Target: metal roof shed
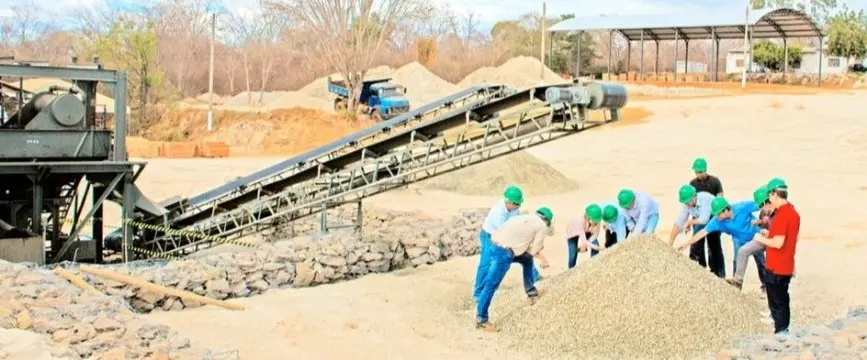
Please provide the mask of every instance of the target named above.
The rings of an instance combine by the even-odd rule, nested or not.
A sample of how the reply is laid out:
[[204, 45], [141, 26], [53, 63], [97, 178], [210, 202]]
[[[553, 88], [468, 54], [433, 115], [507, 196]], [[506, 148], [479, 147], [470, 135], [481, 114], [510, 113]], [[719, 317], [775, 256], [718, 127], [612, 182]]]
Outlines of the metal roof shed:
[[[750, 43], [753, 39], [782, 38], [786, 47], [788, 38], [797, 38], [818, 37], [821, 45], [823, 34], [821, 28], [804, 12], [789, 8], [751, 10], [748, 17], [744, 13], [732, 12], [719, 12], [711, 14], [686, 14], [588, 17], [570, 19], [559, 22], [549, 29], [550, 33], [580, 31], [607, 30], [621, 34], [627, 40], [630, 51], [633, 41], [640, 41], [641, 53], [640, 74], [644, 73], [643, 64], [644, 40], [653, 40], [656, 45], [656, 72], [658, 72], [658, 41], [675, 41], [675, 62], [678, 57], [678, 45], [681, 40], [688, 45], [690, 40], [714, 40], [713, 80], [717, 81], [719, 50], [719, 41], [725, 39], [738, 39], [747, 37], [748, 31]], [[576, 72], [580, 70], [580, 53], [576, 63]], [[685, 57], [688, 63], [689, 54], [687, 45]], [[611, 54], [609, 53], [609, 74], [611, 67]], [[627, 55], [627, 68], [632, 59]], [[821, 84], [821, 65], [819, 75]]]

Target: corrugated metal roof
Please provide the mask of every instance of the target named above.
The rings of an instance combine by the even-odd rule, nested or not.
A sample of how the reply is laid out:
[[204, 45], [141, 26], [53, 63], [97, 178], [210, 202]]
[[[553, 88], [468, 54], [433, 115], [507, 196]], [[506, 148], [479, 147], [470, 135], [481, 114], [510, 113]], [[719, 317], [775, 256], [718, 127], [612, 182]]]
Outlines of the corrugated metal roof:
[[[721, 39], [742, 38], [745, 19], [745, 13], [736, 11], [720, 11], [720, 12], [700, 14], [695, 13], [683, 14], [612, 16], [585, 17], [569, 19], [556, 24], [549, 29], [553, 32], [574, 31], [607, 30], [618, 31], [630, 40], [639, 40], [644, 33], [644, 40], [674, 40], [675, 36], [679, 39], [709, 39], [714, 34]], [[808, 37], [816, 37], [821, 35], [821, 31], [813, 20], [803, 12], [789, 8], [779, 8], [775, 9], [763, 9], [750, 11], [749, 20], [755, 38]]]

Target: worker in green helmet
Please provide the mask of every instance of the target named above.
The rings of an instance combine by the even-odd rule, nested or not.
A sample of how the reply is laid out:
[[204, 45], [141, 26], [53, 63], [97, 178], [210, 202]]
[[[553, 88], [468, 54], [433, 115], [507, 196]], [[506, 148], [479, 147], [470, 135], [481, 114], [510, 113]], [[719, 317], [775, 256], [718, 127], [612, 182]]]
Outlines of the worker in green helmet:
[[[510, 218], [515, 216], [520, 215], [520, 208], [524, 201], [522, 190], [517, 186], [511, 185], [504, 190], [503, 198], [497, 201], [491, 208], [487, 215], [480, 233], [480, 256], [474, 283], [473, 298], [478, 299], [484, 287], [485, 276], [490, 263], [490, 259], [487, 252], [491, 241], [492, 234]], [[542, 278], [537, 269], [533, 268], [533, 278], [531, 282], [525, 282], [525, 291], [529, 293], [534, 287], [535, 282]]]
[[[747, 242], [735, 250], [734, 276], [726, 281], [741, 290], [748, 262], [748, 260], [751, 256], [755, 258], [761, 272], [763, 264], [759, 262], [759, 255], [764, 255], [765, 247], [762, 243], [750, 238]], [[753, 202], [756, 206], [749, 209], [758, 215], [752, 222], [759, 230], [764, 229], [768, 229], [770, 223], [770, 219], [773, 209], [768, 198], [767, 186], [763, 185], [755, 190], [753, 194]], [[736, 247], [739, 244], [735, 242]]]
[[[725, 262], [721, 239], [721, 232], [709, 232], [706, 237], [693, 244], [690, 248], [690, 258], [703, 267], [708, 267], [713, 273], [719, 277], [725, 277]], [[688, 183], [699, 192], [707, 192], [714, 196], [723, 196], [723, 187], [719, 178], [708, 173], [708, 164], [706, 159], [699, 157], [693, 161], [692, 167], [695, 177]], [[700, 225], [696, 225], [694, 230], [699, 231], [704, 227]]]
[[[678, 196], [678, 200], [682, 205], [680, 213], [672, 227], [669, 239], [669, 244], [674, 246], [674, 241], [680, 233], [701, 233], [706, 235], [708, 233], [701, 231], [711, 218], [712, 213], [711, 207], [714, 196], [707, 192], [699, 192], [691, 185], [684, 185], [679, 189]], [[703, 258], [694, 257], [694, 253], [691, 250], [689, 258], [705, 268], [706, 265]], [[724, 273], [714, 272], [719, 277], [724, 277]]]
[[585, 209], [583, 213], [571, 220], [567, 227], [566, 235], [568, 250], [568, 268], [570, 269], [575, 267], [577, 263], [578, 253], [590, 250], [591, 257], [596, 255], [601, 249], [598, 240], [598, 236], [602, 230], [601, 224], [603, 213], [602, 208], [596, 204], [590, 204]]
[[[513, 262], [526, 258], [537, 259], [542, 268], [548, 268], [548, 261], [542, 253], [545, 239], [551, 231], [554, 215], [550, 208], [542, 206], [533, 214], [523, 214], [512, 217], [496, 230], [492, 236], [489, 251], [490, 259], [483, 290], [477, 302], [476, 327], [488, 331], [495, 331], [496, 329], [489, 321], [489, 308], [494, 295]], [[532, 276], [532, 269], [524, 266], [522, 276], [526, 283]]]
[[627, 239], [634, 236], [647, 233], [654, 233], [658, 224], [659, 218], [659, 204], [649, 194], [642, 192], [637, 192], [630, 189], [622, 189], [618, 194], [618, 204], [624, 209], [628, 224], [632, 226]]
[[605, 245], [605, 249], [625, 240], [629, 234], [629, 226], [626, 214], [626, 210], [612, 202], [608, 202], [603, 209], [602, 220], [606, 226], [605, 234], [606, 238]]
[[[739, 256], [740, 249], [754, 238], [762, 230], [755, 224], [753, 212], [759, 211], [759, 205], [755, 200], [738, 202], [732, 205], [723, 197], [714, 197], [710, 205], [710, 212], [712, 216], [703, 229], [695, 233], [690, 240], [677, 246], [681, 250], [697, 242], [709, 232], [716, 231], [730, 235], [732, 239], [735, 259]], [[764, 257], [762, 253], [753, 253], [753, 257], [758, 265], [758, 275], [764, 289]]]

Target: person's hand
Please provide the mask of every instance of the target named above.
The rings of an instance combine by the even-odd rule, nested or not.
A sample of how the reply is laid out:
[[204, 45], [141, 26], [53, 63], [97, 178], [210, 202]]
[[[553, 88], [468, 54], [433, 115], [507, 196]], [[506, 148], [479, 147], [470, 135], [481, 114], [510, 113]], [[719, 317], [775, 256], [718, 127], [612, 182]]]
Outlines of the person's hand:
[[770, 237], [769, 236], [769, 230], [765, 229], [762, 229], [760, 232], [762, 236], [764, 236], [766, 238]]
[[539, 264], [540, 268], [545, 269], [549, 267], [549, 263], [548, 263], [547, 259], [539, 259]]
[[583, 242], [579, 244], [579, 252], [586, 252], [587, 250], [587, 246]]
[[675, 248], [678, 251], [683, 251], [688, 247], [688, 243], [687, 242], [683, 242], [676, 245]]
[[688, 222], [684, 227], [683, 233], [686, 234], [690, 233], [692, 229], [692, 224]]

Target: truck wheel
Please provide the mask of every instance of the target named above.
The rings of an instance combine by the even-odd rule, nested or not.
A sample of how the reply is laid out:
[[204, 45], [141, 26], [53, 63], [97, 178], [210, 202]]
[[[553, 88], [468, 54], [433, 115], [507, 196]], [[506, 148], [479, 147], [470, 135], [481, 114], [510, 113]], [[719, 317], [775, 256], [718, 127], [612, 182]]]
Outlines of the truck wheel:
[[383, 121], [383, 119], [379, 110], [373, 110], [370, 115], [370, 118], [372, 121], [379, 122]]
[[346, 102], [342, 99], [338, 98], [334, 100], [334, 107], [335, 111], [342, 111], [346, 110], [347, 106]]

